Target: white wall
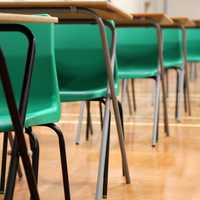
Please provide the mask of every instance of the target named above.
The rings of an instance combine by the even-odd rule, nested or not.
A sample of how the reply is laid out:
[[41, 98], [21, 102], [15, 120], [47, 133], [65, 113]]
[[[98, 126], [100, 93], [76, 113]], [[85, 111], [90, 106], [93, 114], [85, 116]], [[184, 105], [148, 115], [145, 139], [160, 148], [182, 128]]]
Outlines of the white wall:
[[164, 5], [164, 1], [166, 1], [167, 5], [167, 14], [170, 16], [186, 16], [190, 18], [195, 19], [195, 18], [200, 19], [200, 9], [199, 11], [200, 5], [200, 0], [199, 0], [147, 0], [151, 2], [151, 5], [150, 12], [163, 12]]
[[200, 0], [168, 0], [168, 14], [171, 16], [188, 16], [189, 18], [196, 19], [194, 18], [200, 19]]
[[130, 11], [135, 12], [142, 12], [143, 4], [143, 0], [113, 0], [111, 1], [117, 4], [117, 5], [124, 9], [127, 9], [125, 10], [132, 12]]

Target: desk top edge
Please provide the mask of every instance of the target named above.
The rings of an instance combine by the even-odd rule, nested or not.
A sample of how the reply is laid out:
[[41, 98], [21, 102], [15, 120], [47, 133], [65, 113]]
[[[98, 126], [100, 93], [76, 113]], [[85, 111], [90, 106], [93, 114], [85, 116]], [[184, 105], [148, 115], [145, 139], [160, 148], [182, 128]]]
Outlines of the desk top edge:
[[25, 22], [36, 23], [58, 23], [58, 19], [57, 17], [45, 16], [28, 15], [23, 14], [7, 13], [1, 13], [0, 11], [0, 22], [10, 22], [14, 23], [19, 22], [17, 23], [21, 22], [21, 23]]

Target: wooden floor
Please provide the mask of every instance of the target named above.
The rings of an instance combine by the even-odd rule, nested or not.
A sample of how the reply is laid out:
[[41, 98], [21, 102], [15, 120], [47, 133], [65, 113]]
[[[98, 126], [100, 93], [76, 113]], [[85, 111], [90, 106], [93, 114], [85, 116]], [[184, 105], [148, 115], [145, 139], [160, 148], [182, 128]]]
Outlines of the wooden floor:
[[[112, 125], [109, 183], [108, 200], [200, 200], [200, 114], [200, 79], [191, 82], [192, 112], [192, 116], [188, 117], [184, 112], [182, 118], [182, 123], [176, 123], [174, 119], [175, 76], [173, 71], [170, 75], [170, 89], [169, 98], [170, 132], [171, 136], [167, 138], [163, 132], [162, 113], [161, 109], [160, 140], [159, 144], [154, 150], [151, 146], [152, 118], [152, 96], [153, 82], [144, 80], [136, 81], [137, 112], [130, 116], [126, 105], [125, 113], [126, 144], [131, 175], [132, 184], [126, 185], [121, 172], [121, 164], [117, 137], [114, 119]], [[59, 124], [64, 133], [66, 141], [71, 189], [72, 200], [89, 200], [94, 199], [97, 173], [99, 153], [99, 146], [101, 137], [98, 110], [98, 106], [94, 103], [92, 107], [92, 112], [93, 124], [95, 132], [89, 142], [85, 142], [85, 128], [82, 129], [81, 145], [77, 146], [74, 144], [75, 132], [79, 111], [79, 103], [63, 105], [63, 109], [62, 118]], [[57, 138], [46, 128], [36, 128], [33, 130], [37, 133], [40, 143], [41, 151], [39, 181], [39, 191], [42, 199], [47, 200], [60, 200], [64, 199], [63, 194], [61, 173], [57, 142]], [[29, 198], [25, 178], [16, 181], [15, 200], [28, 200]]]

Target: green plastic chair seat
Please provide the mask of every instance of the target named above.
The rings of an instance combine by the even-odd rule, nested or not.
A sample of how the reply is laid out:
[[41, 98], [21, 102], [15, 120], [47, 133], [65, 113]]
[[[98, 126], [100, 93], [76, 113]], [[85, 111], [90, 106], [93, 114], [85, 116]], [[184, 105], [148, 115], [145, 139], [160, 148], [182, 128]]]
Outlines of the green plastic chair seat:
[[162, 31], [163, 31], [164, 45], [164, 66], [166, 69], [175, 68], [182, 68], [183, 66], [182, 46], [182, 33], [180, 28], [163, 28]]
[[136, 68], [136, 66], [132, 67], [123, 67], [123, 69], [119, 68], [118, 71], [120, 80], [121, 79], [130, 79], [134, 78], [141, 79], [151, 77], [155, 77], [157, 75], [158, 71], [153, 65], [151, 68], [151, 66], [147, 68], [146, 66], [139, 66], [139, 64]]
[[[38, 103], [38, 100], [32, 100], [31, 99], [30, 104], [34, 104], [28, 110], [26, 117], [25, 127], [30, 127], [36, 125], [46, 124], [56, 122], [58, 122], [60, 118], [60, 116], [58, 108], [56, 104], [54, 105], [49, 105], [46, 100], [42, 102], [42, 101]], [[1, 118], [0, 123], [0, 130], [6, 132], [4, 131], [9, 131], [13, 130], [12, 123], [10, 119], [10, 116], [8, 116], [8, 110], [1, 110], [0, 113]]]
[[190, 63], [195, 62], [193, 63], [197, 63], [200, 62], [200, 60], [199, 56], [193, 56], [195, 55], [191, 56], [187, 56], [187, 61]]
[[164, 65], [164, 67], [168, 69], [171, 68], [182, 68], [183, 66], [183, 61], [178, 59], [174, 59], [174, 61], [169, 60], [165, 60]]
[[[60, 94], [61, 100], [62, 102], [73, 101], [79, 101], [90, 100], [99, 98], [103, 97], [107, 97], [104, 95], [107, 94], [107, 87], [106, 89], [107, 84], [108, 83], [104, 82], [104, 87], [102, 87], [102, 81], [105, 81], [103, 80], [97, 80], [96, 81], [95, 76], [93, 80], [90, 79], [90, 81], [94, 84], [90, 85], [90, 83], [86, 84], [83, 84], [82, 80], [72, 80], [68, 82], [67, 81], [63, 84], [67, 86], [62, 89], [62, 86], [60, 89]], [[115, 83], [116, 94], [118, 94], [118, 85], [119, 84]], [[87, 82], [87, 81], [88, 80], [84, 81]]]
[[200, 62], [200, 44], [199, 46], [200, 42], [200, 28], [188, 28], [187, 31], [187, 61], [190, 62]]
[[[30, 93], [28, 105], [27, 113], [25, 121], [25, 126], [27, 127], [44, 124], [57, 122], [60, 118], [61, 111], [60, 108], [60, 102], [59, 93], [56, 70], [54, 50], [54, 40], [53, 36], [54, 26], [53, 24], [25, 24], [33, 33], [35, 37], [36, 43], [36, 53], [33, 72]], [[6, 60], [15, 96], [15, 98], [19, 106], [19, 101], [21, 92], [22, 82], [26, 58], [27, 49], [28, 43], [24, 35], [20, 33], [16, 33], [0, 32], [0, 45], [4, 53]], [[2, 132], [14, 130], [13, 129], [11, 121], [4, 95], [2, 87], [2, 84], [0, 84], [0, 131]]]
[[121, 27], [117, 29], [117, 55], [118, 69], [119, 79], [131, 79], [140, 78], [138, 79], [156, 77], [158, 73], [158, 58], [157, 37], [156, 32], [154, 28], [150, 27], [143, 28], [143, 27]]
[[[56, 61], [61, 101], [65, 102], [90, 100], [105, 97], [107, 96], [107, 79], [106, 66], [103, 51], [101, 39], [98, 26], [93, 24], [91, 25], [79, 25], [59, 24], [55, 26], [55, 43]], [[115, 74], [114, 72], [116, 94], [118, 94], [118, 83], [117, 70], [115, 66]], [[109, 45], [111, 45], [111, 31], [108, 29], [106, 29], [109, 42]]]

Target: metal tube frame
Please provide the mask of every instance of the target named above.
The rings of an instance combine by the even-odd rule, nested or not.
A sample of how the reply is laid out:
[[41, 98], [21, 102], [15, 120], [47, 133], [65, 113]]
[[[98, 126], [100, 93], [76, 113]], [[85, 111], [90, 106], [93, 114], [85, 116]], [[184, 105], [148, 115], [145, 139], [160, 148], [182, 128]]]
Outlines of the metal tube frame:
[[153, 22], [152, 23], [155, 27], [157, 31], [158, 40], [159, 50], [159, 57], [160, 67], [159, 71], [161, 80], [162, 92], [163, 104], [164, 120], [164, 127], [166, 135], [167, 136], [169, 136], [169, 127], [168, 118], [167, 101], [166, 91], [165, 82], [165, 76], [164, 78], [165, 73], [164, 66], [163, 47], [163, 35], [161, 27], [159, 23]]
[[18, 24], [0, 24], [0, 31], [13, 32], [20, 32], [25, 35], [28, 40], [28, 49], [25, 70], [20, 100], [19, 110], [17, 107], [8, 71], [5, 58], [1, 49], [0, 50], [0, 75], [3, 87], [4, 92], [12, 122], [15, 133], [14, 145], [9, 169], [8, 179], [6, 187], [5, 199], [8, 200], [12, 199], [15, 185], [16, 175], [19, 163], [19, 157], [21, 157], [24, 168], [29, 190], [31, 194], [31, 196], [34, 200], [38, 200], [40, 199], [37, 187], [35, 175], [31, 165], [31, 163], [28, 155], [27, 148], [23, 132], [23, 130], [26, 113], [28, 101], [31, 78], [33, 69], [33, 65], [35, 52], [35, 40], [33, 35], [30, 30], [26, 27], [22, 25]]

